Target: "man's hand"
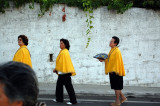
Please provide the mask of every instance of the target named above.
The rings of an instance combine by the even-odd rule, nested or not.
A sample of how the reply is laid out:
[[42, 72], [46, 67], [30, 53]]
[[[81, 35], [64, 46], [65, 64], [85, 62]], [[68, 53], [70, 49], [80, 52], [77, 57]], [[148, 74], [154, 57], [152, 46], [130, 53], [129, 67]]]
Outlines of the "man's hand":
[[57, 69], [54, 69], [53, 72], [54, 73], [58, 74], [59, 73], [55, 70]]
[[106, 60], [96, 58], [101, 62], [104, 62]]

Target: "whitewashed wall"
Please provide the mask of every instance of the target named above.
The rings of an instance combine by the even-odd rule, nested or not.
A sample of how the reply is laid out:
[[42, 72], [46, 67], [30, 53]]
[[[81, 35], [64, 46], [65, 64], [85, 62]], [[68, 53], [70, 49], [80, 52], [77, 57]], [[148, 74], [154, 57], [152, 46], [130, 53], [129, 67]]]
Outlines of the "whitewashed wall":
[[[71, 46], [70, 53], [74, 66], [76, 70], [77, 74], [73, 79], [73, 83], [78, 84], [105, 84], [109, 85], [109, 78], [104, 73], [104, 64], [92, 57], [98, 53], [108, 53], [110, 49], [109, 42], [112, 36], [117, 36], [121, 39], [120, 48], [123, 57], [126, 73], [127, 74], [124, 78], [124, 82], [125, 86], [137, 86], [156, 87], [160, 87], [160, 11], [155, 11], [137, 8], [133, 8], [127, 11], [123, 14], [117, 14], [113, 11], [108, 11], [106, 7], [102, 7], [94, 10], [94, 18], [93, 20], [94, 28], [92, 31], [92, 39], [90, 44], [88, 48], [85, 48], [87, 40], [87, 36], [85, 35], [86, 27], [86, 21], [85, 13], [81, 10], [77, 8], [71, 7], [66, 7], [66, 12], [67, 18], [65, 22], [62, 22], [62, 18], [63, 14], [62, 9], [64, 5], [54, 5], [50, 17], [48, 11], [44, 17], [38, 17], [39, 10], [39, 6], [37, 4], [34, 10], [29, 9], [27, 5], [18, 9], [13, 8], [7, 9], [5, 14], [0, 13], [0, 63], [6, 62], [12, 60], [14, 54], [19, 47], [17, 43], [17, 39], [18, 35], [23, 34], [27, 35], [29, 39], [29, 43], [28, 47], [31, 53], [32, 57], [33, 69], [36, 71], [39, 82], [54, 83], [56, 82], [57, 76], [51, 72], [55, 66], [55, 61], [58, 54], [60, 50], [59, 45], [59, 41], [61, 38], [65, 38], [69, 39]], [[53, 54], [53, 58], [54, 62], [49, 62], [49, 54]]]

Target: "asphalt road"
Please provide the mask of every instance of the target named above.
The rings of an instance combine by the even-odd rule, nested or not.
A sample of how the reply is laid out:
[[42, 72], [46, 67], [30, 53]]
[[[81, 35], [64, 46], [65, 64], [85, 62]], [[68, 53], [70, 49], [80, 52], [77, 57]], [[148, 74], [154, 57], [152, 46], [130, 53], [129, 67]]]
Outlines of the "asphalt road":
[[[82, 95], [78, 95], [77, 98], [78, 104], [74, 105], [77, 106], [110, 106], [110, 103], [114, 102], [114, 98], [116, 97], [112, 96], [107, 96], [103, 95], [105, 96], [100, 95], [102, 96], [96, 95], [92, 95], [80, 94]], [[153, 96], [149, 97], [151, 96], [144, 96], [146, 97], [140, 96], [137, 97], [133, 96], [127, 96], [128, 99], [129, 100], [124, 103], [120, 105], [123, 106], [160, 106], [160, 97]], [[69, 102], [68, 96], [64, 96], [64, 98], [65, 98], [63, 103], [56, 103], [51, 100], [53, 100], [55, 96], [53, 95], [40, 95], [38, 99], [38, 101], [43, 102], [44, 102], [48, 105], [46, 106], [67, 106], [66, 103], [68, 100]]]

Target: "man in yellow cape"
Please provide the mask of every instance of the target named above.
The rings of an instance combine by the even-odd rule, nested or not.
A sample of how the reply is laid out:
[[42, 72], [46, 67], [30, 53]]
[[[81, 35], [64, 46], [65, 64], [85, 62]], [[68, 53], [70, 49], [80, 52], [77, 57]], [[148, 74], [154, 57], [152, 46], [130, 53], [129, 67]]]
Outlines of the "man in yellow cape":
[[118, 47], [117, 46], [113, 48], [111, 48], [111, 49], [108, 56], [109, 56], [109, 58], [105, 60], [105, 74], [107, 74], [111, 72], [115, 72], [117, 75], [121, 76], [125, 76], [125, 71], [123, 62], [121, 53]]
[[65, 101], [63, 99], [63, 85], [65, 86], [69, 96], [70, 100], [71, 101], [66, 103], [69, 105], [76, 104], [77, 102], [75, 93], [72, 83], [71, 79], [71, 75], [74, 76], [76, 75], [76, 73], [72, 63], [71, 58], [69, 54], [69, 50], [70, 46], [69, 41], [66, 39], [61, 39], [60, 42], [60, 46], [61, 50], [58, 56], [57, 57], [56, 62], [56, 66], [54, 70], [53, 71], [53, 72], [58, 74], [58, 78], [56, 88], [56, 99], [53, 99], [54, 102], [61, 102]]
[[20, 47], [15, 54], [13, 58], [13, 61], [20, 62], [21, 62], [30, 66], [31, 67], [32, 67], [31, 56], [29, 51], [27, 47], [28, 43], [28, 39], [25, 35], [22, 35], [18, 36], [18, 44]]
[[[121, 53], [118, 47], [117, 46], [119, 43], [119, 38], [115, 36], [113, 36], [110, 42], [110, 45], [111, 49], [108, 55], [108, 59], [104, 60], [99, 59], [100, 62], [105, 62], [105, 74], [108, 74], [109, 72], [110, 81], [111, 89], [114, 89], [115, 91], [116, 99], [114, 103], [111, 103], [111, 106], [117, 106], [121, 105], [121, 103], [125, 102], [127, 99], [124, 95], [121, 90], [123, 89], [123, 76], [125, 76], [125, 71], [123, 62]], [[121, 101], [120, 99], [121, 96]]]
[[74, 76], [76, 75], [76, 73], [74, 67], [72, 63], [70, 55], [68, 50], [66, 49], [62, 49], [64, 50], [61, 50], [56, 60], [56, 68], [55, 68], [58, 72], [65, 73], [71, 73], [73, 77]]

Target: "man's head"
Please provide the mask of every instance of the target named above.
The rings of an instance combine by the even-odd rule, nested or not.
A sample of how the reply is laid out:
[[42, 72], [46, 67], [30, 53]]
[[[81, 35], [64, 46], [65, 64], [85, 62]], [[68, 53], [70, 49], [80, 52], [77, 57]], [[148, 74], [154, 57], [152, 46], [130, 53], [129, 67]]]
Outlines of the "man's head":
[[119, 38], [115, 36], [113, 36], [110, 42], [110, 47], [113, 48], [117, 46], [118, 46], [119, 42]]
[[8, 63], [1, 65], [0, 66], [0, 102], [1, 106], [35, 106], [35, 105], [37, 101], [38, 91], [39, 93], [38, 85], [36, 84], [38, 84], [36, 76], [34, 72], [29, 66], [22, 63], [14, 62], [8, 62]]
[[60, 39], [60, 48], [63, 49], [65, 48], [69, 50], [70, 49], [70, 45], [68, 40], [66, 39]]
[[19, 35], [18, 38], [18, 45], [21, 46], [26, 45], [27, 47], [28, 43], [28, 39], [27, 36], [23, 35]]

